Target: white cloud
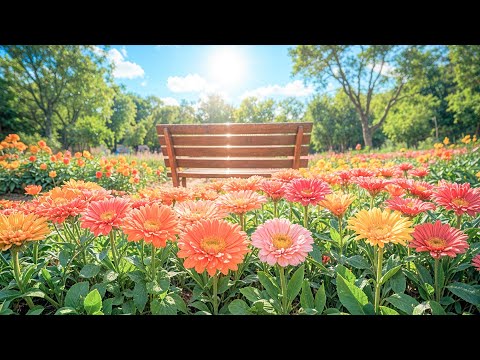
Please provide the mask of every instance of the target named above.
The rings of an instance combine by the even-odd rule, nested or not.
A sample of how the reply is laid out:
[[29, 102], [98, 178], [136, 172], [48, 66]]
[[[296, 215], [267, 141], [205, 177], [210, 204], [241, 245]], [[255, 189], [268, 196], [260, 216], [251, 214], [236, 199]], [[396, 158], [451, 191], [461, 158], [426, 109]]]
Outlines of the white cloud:
[[253, 90], [247, 91], [240, 96], [241, 99], [252, 96], [261, 99], [271, 96], [301, 97], [304, 97], [310, 95], [314, 92], [314, 86], [312, 85], [305, 86], [302, 81], [296, 80], [283, 86], [276, 84], [258, 88]]
[[125, 47], [122, 47], [124, 48], [120, 48], [122, 49], [120, 50], [123, 56], [126, 57], [127, 57], [127, 52]]
[[211, 92], [215, 90], [215, 87], [206, 80], [197, 74], [189, 74], [183, 77], [179, 76], [172, 76], [168, 77], [167, 82], [167, 86], [170, 91], [177, 93], [187, 93], [191, 92], [196, 93]]
[[[112, 62], [114, 66], [113, 75], [116, 78], [124, 78], [131, 79], [139, 77], [142, 78], [144, 77], [145, 73], [142, 67], [134, 62], [126, 61], [125, 58], [128, 57], [126, 49], [123, 47], [120, 51], [114, 48], [110, 49], [106, 54], [107, 58]], [[95, 46], [93, 50], [97, 54], [101, 55], [105, 54], [105, 51], [99, 47]]]
[[139, 84], [143, 87], [145, 87], [147, 84], [147, 80], [143, 81]]
[[375, 64], [375, 66], [372, 66], [372, 64], [367, 64], [368, 69], [372, 69], [373, 67], [373, 71], [378, 73], [379, 72], [381, 71], [381, 74], [388, 77], [395, 77], [396, 75], [395, 67], [386, 62], [383, 64], [383, 68], [380, 64]]
[[179, 102], [174, 98], [170, 97], [164, 97], [166, 98], [161, 98], [161, 99], [165, 105], [174, 106], [179, 106]]

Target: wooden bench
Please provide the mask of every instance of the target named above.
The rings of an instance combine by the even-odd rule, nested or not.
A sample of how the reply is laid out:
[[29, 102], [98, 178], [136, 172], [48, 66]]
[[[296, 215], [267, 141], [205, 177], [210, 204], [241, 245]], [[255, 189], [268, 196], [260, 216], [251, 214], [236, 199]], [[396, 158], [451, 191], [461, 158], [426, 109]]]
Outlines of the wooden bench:
[[179, 187], [181, 181], [182, 185], [186, 188], [186, 178], [216, 178], [239, 177], [245, 178], [255, 175], [270, 177], [272, 173], [280, 169], [291, 168], [295, 169], [308, 166], [308, 154], [312, 122], [299, 122], [297, 123], [249, 123], [201, 124], [197, 125], [185, 124], [160, 124], [156, 126], [166, 167], [171, 168], [167, 175], [172, 177], [173, 185]]

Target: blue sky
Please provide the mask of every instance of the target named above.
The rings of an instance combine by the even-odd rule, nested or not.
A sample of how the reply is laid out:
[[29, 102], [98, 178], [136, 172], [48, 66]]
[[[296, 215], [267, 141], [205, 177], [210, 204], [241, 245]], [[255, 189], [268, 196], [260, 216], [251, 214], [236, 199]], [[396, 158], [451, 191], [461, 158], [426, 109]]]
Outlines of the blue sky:
[[196, 101], [210, 93], [219, 93], [231, 104], [238, 105], [245, 96], [254, 96], [264, 99], [266, 98], [281, 99], [287, 96], [294, 96], [303, 103], [314, 94], [314, 85], [305, 84], [301, 78], [291, 76], [293, 65], [287, 50], [292, 46], [274, 45], [237, 45], [233, 46], [217, 45], [156, 45], [115, 45], [110, 47], [108, 55], [115, 66], [114, 74], [116, 83], [125, 85], [127, 90], [144, 96], [154, 95], [164, 99], [167, 104], [175, 104], [181, 100]]

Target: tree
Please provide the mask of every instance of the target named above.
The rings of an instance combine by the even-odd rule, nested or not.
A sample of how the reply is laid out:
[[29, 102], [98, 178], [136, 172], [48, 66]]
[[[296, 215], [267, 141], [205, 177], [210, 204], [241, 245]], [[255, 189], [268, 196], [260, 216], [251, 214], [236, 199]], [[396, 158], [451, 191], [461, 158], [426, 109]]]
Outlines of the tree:
[[275, 118], [275, 122], [282, 122], [301, 121], [305, 115], [305, 107], [303, 103], [298, 100], [294, 97], [287, 97], [278, 103], [276, 111], [277, 115]]
[[16, 133], [19, 129], [19, 123], [17, 120], [17, 115], [15, 111], [11, 105], [14, 99], [14, 94], [10, 91], [6, 84], [5, 80], [0, 77], [0, 139], [9, 134], [10, 133]]
[[120, 89], [117, 89], [117, 92], [115, 96], [112, 111], [112, 115], [108, 123], [108, 127], [112, 130], [114, 136], [113, 141], [113, 146], [115, 152], [117, 148], [117, 145], [123, 138], [126, 132], [129, 127], [135, 124], [136, 109], [135, 104], [131, 97], [126, 94], [122, 93]]
[[[390, 110], [404, 97], [403, 92], [408, 81], [411, 87], [416, 87], [415, 82], [422, 79], [426, 69], [436, 61], [432, 51], [420, 46], [364, 45], [353, 46], [349, 45], [302, 45], [288, 50], [294, 62], [293, 74], [302, 74], [306, 80], [313, 80], [321, 87], [326, 88], [332, 80], [342, 89], [354, 106], [361, 124], [364, 142], [366, 146], [373, 147], [373, 134], [380, 128], [386, 119]], [[388, 92], [389, 96], [382, 114], [373, 122], [371, 103], [374, 95], [379, 92]]]
[[248, 97], [243, 99], [241, 103], [237, 109], [235, 109], [234, 114], [235, 122], [250, 123], [259, 123], [272, 122], [274, 118], [275, 106], [275, 102], [271, 99], [269, 99], [262, 101], [255, 97]]
[[107, 66], [104, 53], [95, 55], [93, 46], [61, 45], [51, 45], [47, 46], [33, 45], [13, 45], [0, 47], [4, 54], [0, 57], [0, 65], [9, 88], [15, 95], [20, 117], [25, 120], [39, 127], [43, 135], [50, 140], [54, 137], [54, 119], [56, 112], [60, 110], [65, 94], [72, 91], [70, 84], [78, 84], [78, 72], [90, 57], [96, 56], [98, 61]]
[[212, 95], [208, 95], [206, 99], [202, 100], [199, 105], [198, 115], [200, 122], [205, 123], [225, 123], [234, 121], [233, 112], [233, 107], [225, 102], [225, 100], [219, 95], [214, 94]]

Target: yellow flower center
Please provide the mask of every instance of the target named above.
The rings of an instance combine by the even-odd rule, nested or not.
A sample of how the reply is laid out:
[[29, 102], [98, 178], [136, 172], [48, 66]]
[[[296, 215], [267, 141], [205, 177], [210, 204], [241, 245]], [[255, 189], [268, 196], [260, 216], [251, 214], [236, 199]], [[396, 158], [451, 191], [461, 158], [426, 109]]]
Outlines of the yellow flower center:
[[417, 186], [416, 189], [418, 191], [425, 191], [426, 189], [426, 187], [422, 186]]
[[369, 233], [369, 237], [378, 241], [386, 239], [390, 235], [391, 231], [391, 225], [386, 224], [381, 227], [375, 227], [370, 229]]
[[307, 196], [309, 196], [314, 192], [310, 189], [304, 189], [306, 190], [302, 190], [301, 193], [302, 195]]
[[226, 246], [226, 243], [224, 239], [218, 236], [208, 236], [204, 238], [203, 238], [201, 242], [201, 246], [204, 251], [208, 253], [218, 253], [224, 250]]
[[437, 237], [433, 237], [427, 240], [426, 241], [429, 246], [436, 249], [444, 248], [447, 244], [447, 243], [444, 239]]
[[100, 215], [100, 219], [103, 221], [109, 221], [113, 219], [116, 214], [114, 211], [108, 211], [106, 212], [105, 212]]
[[155, 231], [159, 229], [160, 228], [160, 224], [156, 221], [152, 220], [146, 220], [144, 224], [145, 229], [149, 231]]
[[275, 248], [279, 249], [283, 249], [288, 248], [292, 245], [293, 241], [291, 237], [289, 235], [285, 234], [277, 234], [273, 236], [272, 241]]
[[453, 201], [451, 202], [457, 206], [468, 206], [469, 204], [469, 202], [462, 198], [456, 198], [452, 200]]

